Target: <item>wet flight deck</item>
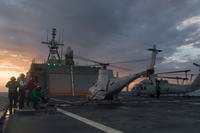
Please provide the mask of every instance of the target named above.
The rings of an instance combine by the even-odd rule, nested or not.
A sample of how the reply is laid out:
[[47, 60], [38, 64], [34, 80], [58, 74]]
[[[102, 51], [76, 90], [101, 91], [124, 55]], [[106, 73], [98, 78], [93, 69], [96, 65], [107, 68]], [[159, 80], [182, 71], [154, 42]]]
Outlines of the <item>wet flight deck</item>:
[[148, 132], [159, 133], [189, 133], [187, 132], [196, 133], [200, 132], [200, 97], [161, 97], [160, 99], [152, 98], [124, 96], [121, 96], [121, 102], [116, 102], [112, 104], [108, 102], [95, 103], [87, 102], [85, 97], [56, 97], [52, 98], [50, 104], [46, 108], [40, 109], [36, 111], [31, 109], [17, 110], [14, 115], [7, 115], [8, 118], [5, 119], [3, 131], [5, 133], [58, 133], [75, 132], [79, 133], [96, 132], [117, 132], [144, 133]]

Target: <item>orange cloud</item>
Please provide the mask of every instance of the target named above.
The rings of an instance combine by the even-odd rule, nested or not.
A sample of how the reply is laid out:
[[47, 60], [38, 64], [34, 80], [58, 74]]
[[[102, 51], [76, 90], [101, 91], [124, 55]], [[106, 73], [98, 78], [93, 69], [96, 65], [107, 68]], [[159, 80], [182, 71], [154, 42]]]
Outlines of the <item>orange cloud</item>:
[[28, 70], [30, 66], [32, 58], [31, 56], [29, 57], [25, 55], [22, 54], [24, 53], [15, 52], [17, 51], [5, 50], [1, 50], [0, 48], [0, 91], [7, 91], [7, 89], [5, 87], [6, 82], [13, 76], [18, 77], [20, 73], [26, 73]]

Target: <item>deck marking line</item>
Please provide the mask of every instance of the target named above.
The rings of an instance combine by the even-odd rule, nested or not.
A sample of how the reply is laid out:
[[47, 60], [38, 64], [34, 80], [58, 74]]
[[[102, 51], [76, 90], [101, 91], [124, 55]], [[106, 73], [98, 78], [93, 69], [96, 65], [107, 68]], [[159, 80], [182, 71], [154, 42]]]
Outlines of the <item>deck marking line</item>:
[[55, 101], [65, 101], [63, 100], [62, 100], [54, 98], [49, 98]]
[[107, 133], [124, 133], [122, 131], [114, 129], [99, 123], [93, 121], [80, 116], [69, 112], [59, 108], [57, 108], [57, 112], [58, 111], [66, 115], [78, 120], [87, 124], [103, 131]]

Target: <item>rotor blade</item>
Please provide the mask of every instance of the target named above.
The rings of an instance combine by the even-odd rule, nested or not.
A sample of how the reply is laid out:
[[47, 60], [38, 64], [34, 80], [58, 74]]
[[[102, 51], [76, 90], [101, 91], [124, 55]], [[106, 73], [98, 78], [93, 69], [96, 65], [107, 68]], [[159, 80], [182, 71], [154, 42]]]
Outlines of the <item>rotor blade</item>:
[[198, 67], [200, 67], [200, 65], [196, 63], [194, 63], [192, 64]]
[[146, 49], [150, 51], [155, 51], [162, 52], [164, 50], [152, 49]]
[[[169, 74], [173, 76], [176, 75], [181, 76], [185, 76], [185, 74], [181, 73], [176, 73], [178, 74], [172, 73], [173, 74]], [[189, 73], [188, 75], [192, 75], [196, 76], [200, 74]]]
[[[136, 59], [124, 61], [114, 62], [109, 63], [111, 64], [119, 64], [130, 63], [143, 62], [145, 62], [151, 60], [147, 58], [145, 59]], [[160, 60], [165, 59], [163, 57], [159, 57], [155, 60]]]
[[113, 65], [108, 65], [111, 67], [123, 70], [129, 71], [133, 70], [131, 69], [119, 66]]
[[81, 60], [90, 62], [99, 64], [100, 65], [109, 65], [109, 63], [104, 63], [100, 62], [90, 59], [80, 56], [74, 55], [74, 58], [79, 59]]
[[129, 63], [142, 62], [150, 60], [148, 59], [139, 59], [137, 60], [129, 60], [125, 61], [113, 62], [109, 64], [118, 64]]
[[173, 79], [177, 79], [188, 80], [188, 78], [176, 77], [168, 77], [156, 76], [159, 78], [164, 78]]
[[[127, 68], [119, 66], [113, 65], [109, 65], [109, 67], [111, 67], [123, 70], [128, 71], [132, 71], [132, 69]], [[100, 65], [86, 65], [89, 67], [101, 68]]]
[[156, 73], [159, 74], [164, 74], [173, 73], [177, 73], [188, 72], [192, 70], [181, 70], [179, 71], [174, 71], [168, 72]]

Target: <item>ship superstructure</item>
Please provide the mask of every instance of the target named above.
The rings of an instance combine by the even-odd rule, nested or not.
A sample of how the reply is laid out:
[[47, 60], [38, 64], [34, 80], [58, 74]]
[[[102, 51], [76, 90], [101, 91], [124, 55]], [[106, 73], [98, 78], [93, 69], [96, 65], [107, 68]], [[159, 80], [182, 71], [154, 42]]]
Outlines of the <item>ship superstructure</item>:
[[43, 63], [32, 62], [30, 69], [28, 73], [28, 77], [34, 77], [38, 82], [39, 86], [41, 86], [43, 90], [43, 92], [47, 95], [53, 96], [74, 95], [72, 96], [79, 95], [88, 95], [88, 89], [94, 84], [95, 84], [98, 78], [98, 74], [100, 67], [85, 66], [81, 66], [77, 65], [74, 62], [73, 55], [73, 51], [69, 46], [66, 51], [65, 57], [63, 60], [59, 53], [59, 46], [63, 46], [65, 44], [56, 42], [56, 30], [57, 29], [53, 28], [52, 33], [52, 39], [49, 41], [42, 42], [43, 44], [47, 44], [49, 49], [49, 54], [47, 60]]

